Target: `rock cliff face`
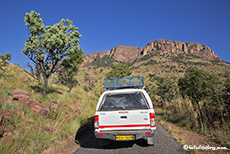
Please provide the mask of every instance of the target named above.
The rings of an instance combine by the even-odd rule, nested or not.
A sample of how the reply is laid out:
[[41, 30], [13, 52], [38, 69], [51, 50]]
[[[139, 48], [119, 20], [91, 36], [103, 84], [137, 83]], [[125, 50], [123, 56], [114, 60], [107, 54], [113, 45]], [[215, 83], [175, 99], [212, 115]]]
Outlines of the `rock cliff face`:
[[192, 55], [203, 58], [209, 60], [220, 61], [219, 57], [216, 55], [212, 49], [204, 45], [202, 45], [198, 43], [191, 42], [185, 43], [181, 41], [175, 41], [167, 40], [159, 39], [161, 40], [156, 40], [147, 44], [144, 48], [140, 47], [133, 47], [129, 46], [121, 45], [115, 47], [110, 50], [104, 51], [86, 55], [85, 55], [84, 59], [86, 60], [80, 65], [82, 66], [86, 65], [94, 61], [98, 60], [102, 58], [106, 55], [110, 56], [112, 58], [117, 61], [128, 62], [132, 62], [136, 59], [140, 58], [147, 54], [153, 53], [157, 53], [161, 55], [165, 54], [172, 55], [183, 54], [188, 55]]
[[110, 54], [110, 50], [105, 50], [107, 51], [98, 52], [90, 54], [84, 56], [84, 62], [80, 64], [80, 68], [81, 67], [93, 62], [102, 58], [106, 55], [109, 55]]
[[142, 54], [143, 48], [134, 47], [121, 45], [115, 47], [110, 51], [110, 55], [109, 56], [115, 60], [119, 61], [128, 62], [133, 62], [135, 59], [143, 57], [142, 56]]
[[194, 55], [209, 60], [220, 60], [218, 56], [215, 54], [213, 50], [206, 46], [198, 43], [190, 42], [186, 43], [179, 41], [161, 40], [158, 40], [148, 43], [144, 49], [143, 53], [146, 54], [157, 52], [160, 54], [167, 54], [172, 55], [181, 54]]

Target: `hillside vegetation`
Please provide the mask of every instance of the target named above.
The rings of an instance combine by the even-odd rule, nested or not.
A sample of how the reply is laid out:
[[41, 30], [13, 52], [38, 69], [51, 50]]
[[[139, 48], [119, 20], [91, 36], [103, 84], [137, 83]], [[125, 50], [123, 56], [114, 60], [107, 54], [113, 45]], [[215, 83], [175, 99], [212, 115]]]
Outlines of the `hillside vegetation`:
[[[56, 74], [50, 77], [46, 96], [42, 95], [43, 84], [34, 79], [29, 73], [18, 66], [12, 65], [4, 66], [5, 72], [4, 76], [0, 80], [0, 115], [4, 115], [4, 132], [0, 138], [0, 153], [39, 153], [71, 135], [75, 135], [79, 127], [87, 123], [94, 114], [96, 104], [99, 97], [104, 90], [103, 84], [103, 80], [111, 70], [110, 66], [116, 63], [124, 63], [126, 62], [120, 62], [108, 56], [105, 56], [100, 59], [79, 68], [76, 78], [79, 84], [69, 93], [68, 87], [58, 84]], [[151, 97], [158, 119], [164, 120], [176, 124], [181, 127], [199, 132], [211, 136], [216, 142], [228, 147], [230, 146], [230, 139], [228, 134], [230, 130], [229, 115], [224, 109], [229, 106], [225, 100], [221, 100], [222, 97], [216, 97], [216, 102], [210, 97], [206, 97], [200, 101], [201, 111], [204, 117], [201, 130], [199, 127], [198, 120], [199, 115], [195, 111], [190, 99], [186, 96], [182, 97], [181, 93], [178, 86], [178, 80], [184, 76], [187, 69], [193, 67], [197, 68], [217, 77], [218, 78], [217, 89], [217, 94], [225, 89], [230, 75], [230, 64], [222, 61], [212, 61], [192, 55], [180, 54], [176, 55], [166, 54], [161, 54], [154, 52], [145, 55], [131, 62], [126, 63], [133, 70], [131, 76], [144, 76], [146, 90]], [[46, 106], [47, 114], [40, 114], [40, 112], [36, 112], [24, 100], [17, 100], [14, 96], [14, 92], [17, 88], [31, 93], [30, 101]], [[214, 116], [210, 119], [206, 119], [206, 116]]]
[[[0, 109], [1, 121], [0, 129], [1, 134], [0, 139], [0, 153], [4, 154], [7, 153], [40, 153], [52, 145], [55, 144], [71, 135], [75, 135], [79, 127], [85, 124], [90, 117], [94, 114], [95, 107], [100, 91], [96, 93], [93, 91], [88, 92], [84, 91], [82, 87], [75, 87], [70, 94], [68, 88], [61, 85], [52, 84], [52, 79], [49, 81], [51, 86], [48, 86], [47, 96], [42, 96], [42, 84], [35, 80], [24, 70], [17, 66], [11, 64], [3, 68], [6, 70], [4, 77], [0, 79]], [[22, 100], [18, 101], [13, 97], [14, 89], [20, 89], [28, 92], [32, 95], [30, 101], [40, 103], [48, 108], [48, 114], [44, 114], [37, 112]], [[1, 118], [3, 114], [5, 118]], [[2, 128], [5, 132], [2, 132]]]
[[[145, 84], [146, 90], [152, 98], [153, 104], [156, 109], [156, 113], [161, 119], [178, 125], [187, 129], [196, 131], [205, 135], [210, 135], [213, 140], [221, 145], [229, 147], [230, 145], [230, 138], [228, 134], [230, 130], [230, 116], [229, 112], [230, 108], [229, 99], [230, 64], [222, 61], [212, 61], [192, 55], [181, 54], [175, 55], [165, 54], [161, 55], [157, 53], [151, 53], [146, 55], [141, 58], [137, 59], [131, 63], [127, 63], [132, 70], [131, 76], [145, 76]], [[180, 90], [178, 85], [179, 79], [183, 79], [188, 68], [194, 68], [200, 72], [196, 75], [203, 74], [200, 78], [202, 78], [201, 84], [205, 84], [203, 86], [204, 91], [199, 94], [202, 95], [197, 103], [193, 103], [192, 99], [187, 95], [182, 94], [183, 90]], [[89, 64], [82, 68], [82, 70], [88, 69], [95, 72], [95, 75], [99, 71], [105, 74], [108, 74], [108, 68], [103, 66], [107, 66], [108, 61], [104, 61], [104, 58], [108, 60], [108, 57], [104, 57]], [[192, 88], [195, 92], [199, 89]], [[111, 62], [114, 61], [111, 57]], [[208, 87], [212, 89], [207, 90]], [[115, 62], [119, 64], [119, 61]]]

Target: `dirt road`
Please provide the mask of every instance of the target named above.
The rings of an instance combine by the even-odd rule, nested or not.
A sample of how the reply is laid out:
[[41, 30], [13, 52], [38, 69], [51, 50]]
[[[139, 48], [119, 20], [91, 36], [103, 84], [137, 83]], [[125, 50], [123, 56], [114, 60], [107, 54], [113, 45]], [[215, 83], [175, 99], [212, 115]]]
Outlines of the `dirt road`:
[[152, 154], [156, 153], [167, 154], [186, 154], [189, 152], [186, 152], [180, 144], [166, 131], [162, 125], [158, 124], [156, 133], [157, 135], [157, 144], [153, 146], [147, 146], [147, 144], [145, 140], [132, 141], [128, 142], [119, 142], [111, 141], [109, 145], [105, 147], [100, 146], [98, 143], [98, 139], [95, 138], [93, 133], [93, 129], [88, 129], [87, 131], [83, 132], [79, 132], [76, 138], [79, 142], [80, 146], [74, 154], [91, 154], [89, 153], [96, 154]]

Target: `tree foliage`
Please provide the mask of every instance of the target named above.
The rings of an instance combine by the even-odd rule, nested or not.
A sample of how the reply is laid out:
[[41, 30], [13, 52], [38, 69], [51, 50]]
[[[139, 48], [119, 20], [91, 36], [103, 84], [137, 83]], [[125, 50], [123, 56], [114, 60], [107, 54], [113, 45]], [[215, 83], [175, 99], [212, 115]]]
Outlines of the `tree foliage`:
[[79, 63], [83, 62], [83, 56], [82, 58], [81, 54], [77, 53], [76, 54], [72, 54], [67, 57], [67, 58], [62, 61], [61, 65], [61, 69], [59, 73], [59, 79], [62, 84], [68, 86], [69, 90], [70, 93], [72, 89], [75, 86], [77, 86], [78, 82], [75, 78], [74, 80], [74, 76], [77, 75], [78, 69], [79, 69], [78, 64], [81, 64]]
[[215, 76], [197, 68], [187, 68], [184, 77], [179, 79], [178, 84], [180, 91], [183, 97], [188, 96], [188, 97], [191, 101], [195, 112], [197, 112], [198, 116], [199, 128], [201, 130], [203, 128], [204, 120], [206, 117], [206, 116], [207, 115], [203, 114], [200, 102], [201, 101], [205, 99], [209, 99], [209, 98], [213, 97], [216, 92], [216, 91], [218, 84], [218, 78]]
[[3, 77], [3, 76], [5, 72], [6, 71], [2, 68], [7, 65], [9, 60], [11, 60], [11, 54], [7, 53], [6, 55], [1, 55], [0, 53], [0, 68], [3, 72], [2, 71], [1, 77]]
[[218, 84], [218, 78], [214, 75], [208, 73], [203, 70], [201, 70], [197, 68], [188, 68], [185, 73], [184, 78], [180, 78], [178, 82], [178, 85], [182, 96], [188, 96], [191, 101], [194, 102], [198, 102], [212, 95], [213, 91], [215, 91], [216, 88]]
[[108, 73], [106, 75], [107, 78], [119, 77], [123, 77], [128, 76], [132, 74], [132, 72], [130, 68], [127, 64], [121, 64], [120, 63], [112, 65], [112, 70]]
[[48, 80], [52, 73], [57, 72], [56, 67], [58, 63], [64, 58], [69, 55], [73, 55], [78, 54], [82, 56], [83, 52], [80, 48], [78, 43], [81, 36], [78, 31], [78, 28], [74, 26], [71, 20], [67, 19], [63, 19], [58, 23], [57, 23], [52, 26], [46, 26], [44, 25], [39, 13], [34, 12], [36, 11], [31, 11], [30, 13], [26, 13], [24, 20], [25, 24], [28, 28], [28, 32], [29, 38], [25, 43], [25, 47], [22, 51], [30, 60], [41, 68], [41, 72], [44, 82], [43, 94], [46, 95], [47, 91]]
[[161, 101], [164, 102], [168, 102], [170, 103], [175, 96], [175, 86], [172, 82], [171, 79], [167, 78], [159, 78], [157, 82], [158, 87], [157, 94], [158, 95], [161, 97]]
[[93, 90], [92, 89], [94, 86], [96, 78], [95, 74], [94, 76], [95, 72], [94, 71], [89, 69], [85, 74], [84, 79], [85, 82], [87, 82], [87, 84], [84, 88], [86, 92], [87, 91]]
[[222, 94], [223, 101], [224, 103], [224, 111], [225, 111], [224, 115], [226, 115], [228, 121], [230, 121], [230, 78], [229, 78], [225, 81], [224, 86], [224, 88]]

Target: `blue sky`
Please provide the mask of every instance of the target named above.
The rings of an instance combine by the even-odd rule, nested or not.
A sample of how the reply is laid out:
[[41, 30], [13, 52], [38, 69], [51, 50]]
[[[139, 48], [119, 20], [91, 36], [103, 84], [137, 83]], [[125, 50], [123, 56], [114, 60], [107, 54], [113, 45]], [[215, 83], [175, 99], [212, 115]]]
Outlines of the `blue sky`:
[[230, 62], [230, 54], [229, 50], [230, 42], [230, 0], [140, 0], [53, 0], [41, 0], [37, 1], [25, 0], [0, 0], [0, 54], [6, 54], [8, 51], [12, 56], [11, 63], [18, 63], [24, 68], [29, 59], [21, 53], [25, 42], [28, 38], [27, 28], [24, 22], [25, 13], [34, 10], [40, 14], [45, 25], [52, 25], [58, 22], [63, 18], [72, 20], [75, 26], [77, 26], [82, 37], [79, 42], [80, 46], [87, 54], [111, 49], [115, 46], [120, 45], [126, 45], [130, 46], [143, 47], [150, 42], [159, 39], [168, 39], [174, 41], [195, 42], [203, 44], [211, 48], [224, 61]]

